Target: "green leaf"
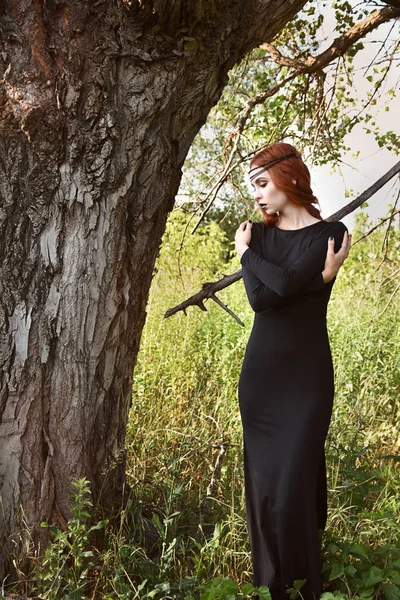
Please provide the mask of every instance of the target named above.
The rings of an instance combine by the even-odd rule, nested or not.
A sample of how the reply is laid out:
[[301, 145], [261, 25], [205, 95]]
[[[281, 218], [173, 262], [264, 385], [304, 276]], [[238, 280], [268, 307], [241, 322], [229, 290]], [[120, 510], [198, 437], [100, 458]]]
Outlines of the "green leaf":
[[261, 600], [271, 600], [271, 594], [269, 588], [266, 586], [261, 586], [257, 588], [257, 593], [260, 599]]
[[374, 595], [374, 588], [372, 587], [361, 590], [359, 593], [360, 598], [366, 599], [368, 598], [372, 598]]
[[376, 584], [381, 582], [385, 580], [385, 576], [381, 568], [374, 566], [367, 572], [364, 582], [364, 585], [367, 587], [375, 586]]
[[357, 571], [357, 569], [352, 565], [347, 565], [344, 570], [345, 570], [346, 575], [353, 577], [356, 575]]
[[170, 591], [170, 583], [171, 582], [168, 581], [158, 584], [155, 585], [155, 589], [156, 589], [162, 592], [166, 592], [169, 593]]
[[340, 577], [344, 574], [344, 569], [343, 564], [336, 561], [334, 563], [333, 561], [331, 572], [329, 577], [329, 581], [331, 581]]
[[243, 585], [242, 589], [242, 593], [244, 597], [248, 596], [253, 592], [255, 588], [254, 587], [251, 583], [246, 583], [248, 584]]
[[367, 547], [361, 544], [351, 544], [349, 548], [349, 553], [357, 555], [367, 559], [369, 559], [369, 552]]
[[137, 592], [143, 591], [142, 590], [146, 585], [148, 581], [147, 579], [144, 579], [139, 585], [137, 589]]
[[382, 589], [386, 600], [400, 600], [400, 590], [397, 586], [390, 583], [383, 583], [382, 585]]
[[88, 531], [88, 533], [91, 533], [93, 531], [102, 529], [108, 525], [109, 521], [110, 520], [107, 519], [100, 521], [95, 525], [91, 527]]
[[286, 591], [290, 596], [291, 600], [294, 600], [300, 596], [302, 595], [299, 591], [304, 585], [306, 583], [307, 579], [303, 579], [301, 580], [295, 580], [292, 588], [288, 588]]

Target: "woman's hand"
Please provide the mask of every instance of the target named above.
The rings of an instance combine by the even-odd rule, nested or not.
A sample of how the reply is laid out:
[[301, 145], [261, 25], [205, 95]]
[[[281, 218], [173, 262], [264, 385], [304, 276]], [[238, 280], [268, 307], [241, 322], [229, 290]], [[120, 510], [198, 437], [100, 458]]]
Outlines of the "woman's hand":
[[328, 247], [324, 269], [322, 273], [324, 283], [331, 281], [337, 274], [340, 268], [348, 256], [351, 244], [352, 235], [345, 231], [341, 247], [337, 253], [334, 252], [335, 241], [333, 237], [328, 240]]
[[242, 222], [236, 232], [235, 237], [235, 246], [239, 259], [245, 251], [249, 246], [251, 238], [252, 223], [249, 219], [249, 221]]

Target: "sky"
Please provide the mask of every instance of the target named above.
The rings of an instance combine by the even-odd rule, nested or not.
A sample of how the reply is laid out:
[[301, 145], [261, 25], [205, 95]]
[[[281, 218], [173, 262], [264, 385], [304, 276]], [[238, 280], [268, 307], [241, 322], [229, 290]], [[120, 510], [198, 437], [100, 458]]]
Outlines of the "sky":
[[[328, 165], [320, 167], [310, 167], [313, 191], [320, 201], [322, 216], [325, 218], [347, 204], [362, 193], [399, 161], [400, 157], [384, 148], [379, 148], [372, 135], [368, 135], [363, 131], [361, 126], [357, 125], [344, 141], [355, 151], [360, 150], [359, 158], [349, 155], [342, 158], [348, 164], [343, 166], [341, 174], [332, 172]], [[387, 93], [379, 100], [371, 113], [376, 115], [376, 121], [380, 128], [381, 133], [391, 130], [396, 132], [400, 137], [400, 65], [397, 59], [398, 66], [393, 65], [383, 89], [387, 91], [393, 87], [397, 87], [397, 97], [391, 99], [388, 105], [390, 111], [385, 111], [385, 104], [388, 100]], [[369, 87], [369, 83], [365, 78], [365, 68], [374, 57], [380, 45], [377, 41], [384, 40], [394, 23], [388, 23], [382, 25], [364, 39], [365, 49], [359, 52], [355, 58], [356, 75], [355, 80], [356, 93], [360, 99], [366, 98], [366, 91]], [[394, 203], [400, 187], [400, 180], [397, 175], [368, 201], [367, 213], [373, 223], [378, 222], [380, 217], [386, 216], [388, 211], [388, 205]], [[350, 230], [354, 222], [354, 213], [342, 219]], [[391, 33], [391, 37], [399, 39], [400, 25], [398, 22]], [[349, 198], [344, 197], [346, 190], [353, 190]], [[332, 37], [329, 31], [325, 31], [331, 44]]]

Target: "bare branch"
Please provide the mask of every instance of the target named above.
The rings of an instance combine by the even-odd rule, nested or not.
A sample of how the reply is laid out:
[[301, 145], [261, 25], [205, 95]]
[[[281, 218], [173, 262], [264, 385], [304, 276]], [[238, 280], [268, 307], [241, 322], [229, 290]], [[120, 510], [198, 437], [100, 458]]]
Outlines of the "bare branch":
[[396, 8], [400, 9], [400, 0], [383, 0], [385, 3]]
[[298, 59], [294, 59], [283, 55], [270, 43], [263, 43], [259, 48], [266, 50], [269, 54], [273, 61], [277, 64], [288, 67], [293, 68], [298, 71], [302, 70], [306, 64], [304, 62]]
[[199, 306], [202, 310], [206, 311], [203, 301], [214, 296], [216, 292], [221, 290], [227, 287], [233, 283], [241, 279], [241, 270], [240, 270], [230, 275], [226, 275], [220, 280], [216, 282], [208, 282], [203, 284], [201, 290], [197, 293], [180, 304], [170, 309], [165, 313], [164, 318], [167, 318], [182, 310], [185, 312], [186, 308], [193, 305]]
[[213, 295], [210, 297], [222, 308], [231, 316], [244, 328], [244, 324], [231, 309], [227, 308], [229, 307], [223, 303], [217, 296]]
[[[207, 310], [203, 303], [206, 299], [211, 298], [221, 306], [242, 325], [244, 324], [221, 302], [216, 298], [215, 293], [224, 289], [242, 278], [242, 271], [239, 270], [230, 275], [226, 275], [221, 279], [215, 282], [208, 282], [203, 284], [201, 290], [178, 305], [170, 309], [165, 313], [164, 318], [167, 318], [180, 311], [184, 311], [186, 315], [186, 309], [190, 306], [196, 305], [203, 311]], [[400, 172], [400, 160], [384, 175], [358, 197], [341, 209], [327, 218], [326, 221], [336, 221], [351, 213], [365, 202], [393, 177]], [[380, 224], [387, 220], [385, 219]]]
[[393, 299], [400, 287], [400, 283], [399, 283], [393, 292], [388, 301], [386, 305], [382, 311], [370, 319], [370, 322], [374, 322], [375, 321], [382, 316], [390, 305]]
[[344, 207], [339, 210], [326, 219], [328, 221], [336, 221], [341, 219], [352, 212], [366, 201], [371, 197], [393, 177], [400, 172], [400, 160], [384, 175], [365, 191], [358, 197]]

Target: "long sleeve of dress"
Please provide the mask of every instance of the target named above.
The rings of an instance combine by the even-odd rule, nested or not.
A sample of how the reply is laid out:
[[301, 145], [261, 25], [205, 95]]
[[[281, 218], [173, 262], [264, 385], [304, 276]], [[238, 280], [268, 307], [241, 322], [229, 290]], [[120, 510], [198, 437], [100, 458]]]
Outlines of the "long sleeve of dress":
[[[282, 297], [262, 283], [250, 270], [243, 266], [242, 269], [242, 274], [246, 292], [250, 305], [255, 313], [260, 312], [276, 306], [282, 303]], [[321, 270], [307, 283], [302, 288], [302, 292], [315, 291], [323, 288], [324, 284]]]
[[[317, 276], [321, 269], [327, 250], [327, 241], [330, 235], [333, 235], [335, 240], [335, 253], [339, 249], [343, 239], [344, 231], [348, 229], [342, 222], [334, 222], [331, 227], [323, 232], [310, 246], [290, 268], [284, 268], [267, 261], [251, 248], [248, 248], [243, 254], [241, 258], [241, 265], [258, 278], [260, 282], [280, 297], [285, 297], [297, 292]], [[312, 285], [321, 285], [322, 274], [318, 283], [317, 279]], [[264, 293], [260, 288], [259, 294]]]

